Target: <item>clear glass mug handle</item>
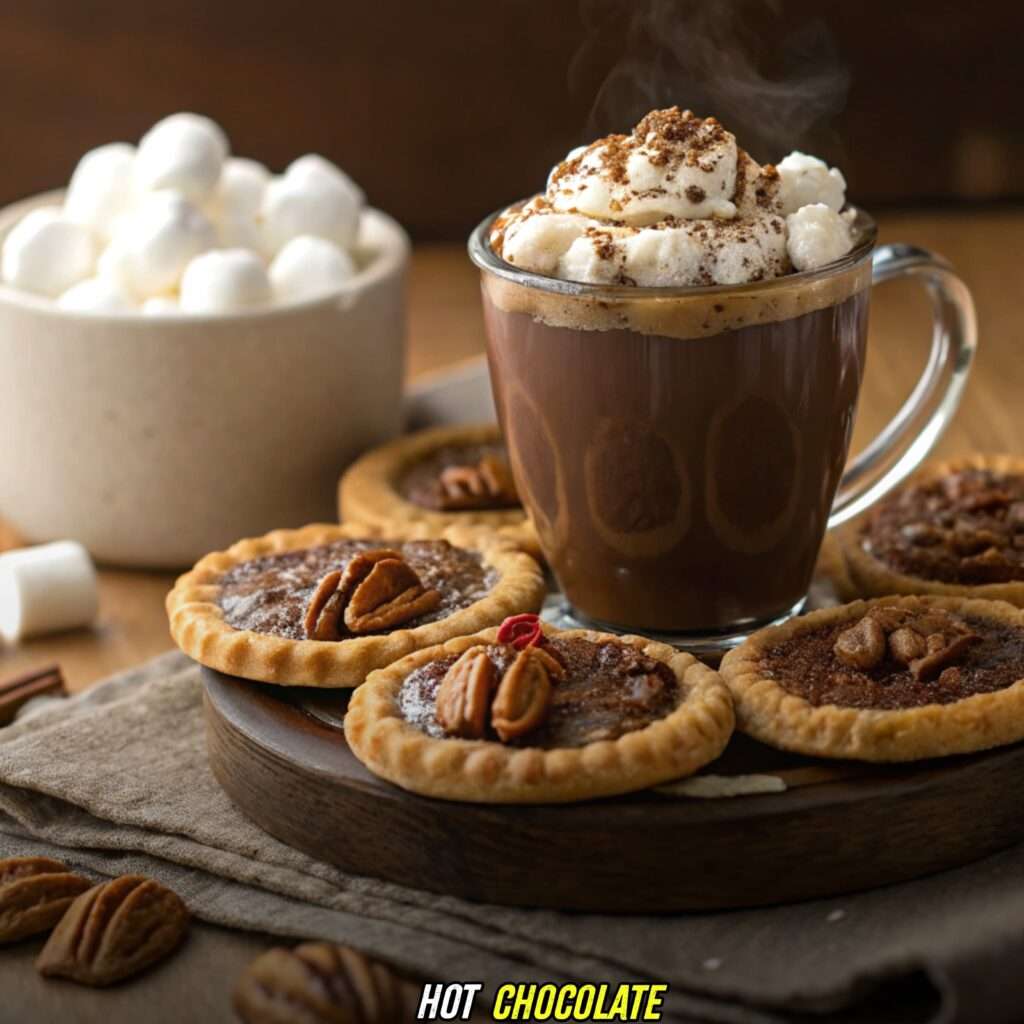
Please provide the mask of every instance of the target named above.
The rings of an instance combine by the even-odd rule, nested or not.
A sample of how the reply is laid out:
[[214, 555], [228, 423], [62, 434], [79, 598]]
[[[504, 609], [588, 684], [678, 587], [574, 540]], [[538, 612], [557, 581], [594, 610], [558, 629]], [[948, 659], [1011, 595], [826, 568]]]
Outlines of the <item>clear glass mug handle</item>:
[[919, 279], [930, 296], [933, 314], [932, 346], [925, 371], [901, 409], [879, 435], [848, 465], [841, 479], [828, 524], [831, 529], [864, 511], [917, 468], [941, 436], [960, 403], [977, 346], [977, 329], [974, 305], [970, 293], [945, 260], [925, 250], [908, 245], [896, 244], [878, 247], [873, 256], [872, 285], [905, 275]]

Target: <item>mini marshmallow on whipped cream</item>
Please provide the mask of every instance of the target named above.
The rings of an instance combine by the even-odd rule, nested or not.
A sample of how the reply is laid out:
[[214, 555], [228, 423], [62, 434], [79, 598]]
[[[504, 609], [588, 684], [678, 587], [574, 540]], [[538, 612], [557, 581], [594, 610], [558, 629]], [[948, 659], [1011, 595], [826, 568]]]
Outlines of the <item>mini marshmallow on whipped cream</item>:
[[79, 313], [132, 314], [163, 317], [181, 314], [226, 314], [304, 300], [338, 290], [358, 271], [353, 255], [366, 196], [340, 168], [317, 154], [302, 155], [277, 177], [257, 161], [230, 155], [229, 140], [218, 124], [200, 114], [178, 113], [161, 120], [136, 145], [114, 143], [98, 147], [81, 157], [61, 204], [34, 208], [7, 233], [0, 255], [0, 278], [11, 287], [53, 300], [56, 307]]
[[664, 287], [734, 285], [771, 279], [797, 271], [815, 270], [842, 257], [853, 248], [853, 211], [843, 211], [846, 185], [842, 173], [814, 157], [794, 151], [776, 166], [756, 164], [718, 120], [675, 108], [649, 112], [629, 135], [611, 135], [574, 150], [551, 172], [545, 192], [521, 206], [510, 208], [496, 220], [491, 233], [491, 247], [507, 262], [524, 270], [584, 283]]

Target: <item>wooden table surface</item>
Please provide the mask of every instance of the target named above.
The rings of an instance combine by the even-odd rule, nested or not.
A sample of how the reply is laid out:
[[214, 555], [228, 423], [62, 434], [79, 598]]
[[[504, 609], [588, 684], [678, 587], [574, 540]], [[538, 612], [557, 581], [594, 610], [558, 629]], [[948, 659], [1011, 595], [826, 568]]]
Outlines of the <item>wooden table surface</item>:
[[[980, 324], [980, 353], [960, 413], [937, 450], [944, 455], [976, 450], [1024, 452], [1024, 356], [1024, 209], [949, 213], [892, 213], [881, 217], [882, 241], [907, 241], [941, 252], [956, 266], [975, 296]], [[95, 629], [38, 640], [0, 651], [0, 678], [44, 662], [59, 661], [74, 692], [109, 674], [153, 656], [170, 646], [162, 600], [173, 578], [171, 574], [107, 570], [100, 573], [101, 609]], [[161, 990], [172, 993], [185, 977], [206, 979], [201, 989], [218, 993], [216, 1005], [224, 1005], [224, 970], [232, 971], [266, 941], [199, 925], [198, 936], [179, 957], [176, 967], [157, 972], [143, 985], [127, 987], [109, 1001], [62, 986], [42, 985], [29, 976], [30, 948], [8, 954], [0, 964], [0, 992], [19, 992], [14, 1004], [23, 1008], [12, 1020], [58, 1019], [53, 1013], [75, 1009], [75, 1020], [130, 1020], [144, 1005], [153, 1024], [166, 1019], [155, 1012]], [[476, 274], [460, 245], [423, 245], [414, 252], [410, 300], [409, 378], [483, 352], [483, 331]], [[872, 305], [869, 359], [854, 444], [858, 448], [890, 418], [910, 390], [922, 367], [928, 346], [928, 302], [915, 283], [896, 282], [878, 290]], [[0, 524], [0, 548], [16, 545], [16, 538]]]

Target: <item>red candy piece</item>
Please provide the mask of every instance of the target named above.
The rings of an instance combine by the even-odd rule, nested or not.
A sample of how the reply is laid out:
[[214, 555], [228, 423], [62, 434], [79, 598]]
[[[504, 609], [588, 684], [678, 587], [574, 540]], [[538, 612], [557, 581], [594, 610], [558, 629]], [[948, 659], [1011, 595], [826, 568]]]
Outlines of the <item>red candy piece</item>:
[[510, 644], [518, 650], [537, 645], [543, 642], [544, 636], [539, 616], [531, 613], [524, 613], [506, 618], [500, 627], [497, 638], [499, 643]]

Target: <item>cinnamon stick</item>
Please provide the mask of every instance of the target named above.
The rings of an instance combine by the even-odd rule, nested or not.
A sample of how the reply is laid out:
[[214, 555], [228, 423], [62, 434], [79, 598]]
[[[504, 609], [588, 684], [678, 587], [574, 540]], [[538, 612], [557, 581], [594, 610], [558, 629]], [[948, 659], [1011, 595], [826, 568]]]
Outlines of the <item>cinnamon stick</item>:
[[0, 726], [10, 724], [21, 707], [35, 697], [47, 694], [65, 697], [67, 693], [61, 669], [57, 663], [27, 672], [0, 682]]

